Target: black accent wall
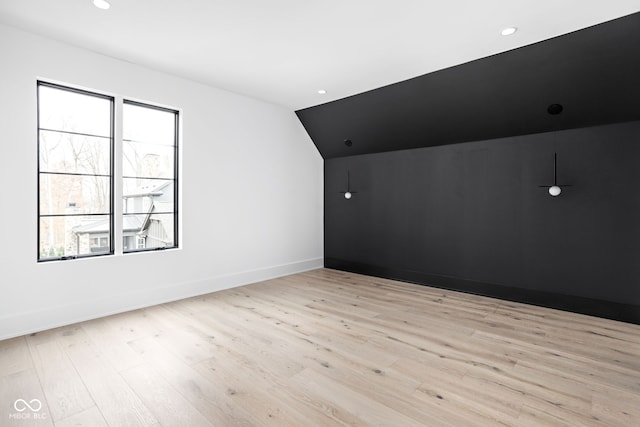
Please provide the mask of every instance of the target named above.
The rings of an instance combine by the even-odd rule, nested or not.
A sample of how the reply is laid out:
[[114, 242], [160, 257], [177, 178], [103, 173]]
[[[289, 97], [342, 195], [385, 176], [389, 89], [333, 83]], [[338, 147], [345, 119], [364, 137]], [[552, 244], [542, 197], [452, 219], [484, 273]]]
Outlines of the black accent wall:
[[[640, 121], [410, 150], [347, 157], [325, 160], [325, 266], [417, 282], [640, 323]], [[558, 183], [571, 184], [555, 199], [539, 186], [553, 183], [553, 153], [558, 152]], [[347, 170], [351, 173], [352, 200], [346, 200], [341, 192], [347, 188]]]

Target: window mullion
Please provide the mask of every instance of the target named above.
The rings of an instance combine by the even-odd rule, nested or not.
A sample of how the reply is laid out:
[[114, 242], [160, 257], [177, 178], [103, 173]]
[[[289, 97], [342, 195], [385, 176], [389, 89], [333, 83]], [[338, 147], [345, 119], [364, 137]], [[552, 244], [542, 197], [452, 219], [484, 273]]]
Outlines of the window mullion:
[[121, 255], [123, 252], [123, 193], [122, 178], [123, 168], [122, 163], [123, 141], [123, 101], [122, 97], [115, 97], [115, 115], [114, 119], [115, 123], [114, 146], [114, 185], [113, 189], [114, 205], [114, 229], [113, 233], [114, 241], [114, 250], [116, 255]]

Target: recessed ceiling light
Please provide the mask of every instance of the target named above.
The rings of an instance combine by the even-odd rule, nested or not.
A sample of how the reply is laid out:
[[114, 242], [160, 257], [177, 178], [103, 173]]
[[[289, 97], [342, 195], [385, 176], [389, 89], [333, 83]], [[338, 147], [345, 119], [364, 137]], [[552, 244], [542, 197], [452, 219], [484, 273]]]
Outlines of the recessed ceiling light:
[[501, 32], [501, 35], [506, 36], [514, 34], [517, 30], [517, 28], [515, 27], [506, 27], [508, 28], [504, 28]]
[[321, 89], [317, 91], [318, 94], [322, 94], [322, 95], [327, 93], [327, 91], [323, 89]]
[[100, 9], [106, 10], [110, 8], [110, 3], [105, 0], [93, 0], [93, 5]]

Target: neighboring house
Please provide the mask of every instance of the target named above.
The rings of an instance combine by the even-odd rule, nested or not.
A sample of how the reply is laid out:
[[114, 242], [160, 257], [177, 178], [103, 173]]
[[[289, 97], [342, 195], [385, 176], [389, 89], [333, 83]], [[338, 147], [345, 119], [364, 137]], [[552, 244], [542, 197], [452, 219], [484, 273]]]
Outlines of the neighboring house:
[[[169, 181], [152, 188], [148, 186], [140, 188], [139, 192], [123, 195], [123, 251], [133, 251], [142, 249], [172, 246], [171, 238], [174, 234], [173, 210], [174, 190], [174, 181]], [[93, 220], [89, 219], [72, 228], [72, 232], [76, 237], [76, 245], [79, 253], [97, 253], [109, 251], [109, 219]], [[171, 214], [162, 214], [167, 211]]]

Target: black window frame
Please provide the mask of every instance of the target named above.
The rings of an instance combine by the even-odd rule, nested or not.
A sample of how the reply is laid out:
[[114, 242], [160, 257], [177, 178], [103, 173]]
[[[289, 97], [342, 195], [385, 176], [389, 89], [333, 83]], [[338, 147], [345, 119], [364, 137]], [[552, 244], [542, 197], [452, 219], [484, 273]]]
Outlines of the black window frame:
[[[179, 248], [179, 156], [179, 133], [180, 111], [175, 109], [160, 106], [148, 103], [122, 98], [122, 106], [129, 105], [156, 110], [173, 114], [174, 118], [173, 152], [174, 156], [173, 169], [173, 188], [174, 192], [173, 197], [173, 245], [169, 246], [146, 248], [138, 249], [134, 241], [134, 248], [125, 249], [123, 244], [122, 252], [125, 255], [133, 253], [148, 252]], [[122, 189], [124, 188], [123, 179], [141, 178], [133, 176], [125, 176], [124, 171], [120, 177]], [[122, 221], [123, 225], [126, 214], [121, 211]], [[122, 134], [122, 141], [137, 142], [128, 140], [127, 141]], [[171, 179], [163, 178], [157, 178], [166, 181], [171, 181]], [[125, 119], [123, 113], [122, 120], [124, 124]], [[124, 229], [122, 231], [124, 237]], [[125, 160], [121, 159], [122, 163]]]
[[[115, 97], [101, 93], [77, 88], [75, 87], [53, 83], [42, 80], [36, 80], [36, 87], [37, 143], [37, 243], [37, 262], [46, 262], [114, 255], [115, 204], [114, 204], [115, 190], [115, 166], [114, 162], [115, 158]], [[43, 216], [41, 212], [41, 189], [40, 178], [42, 173], [40, 164], [41, 142], [41, 131], [51, 131], [51, 129], [45, 129], [41, 128], [40, 111], [40, 87], [47, 87], [99, 98], [108, 100], [110, 102], [109, 151], [109, 211], [108, 215], [109, 229], [109, 251], [107, 252], [67, 255], [43, 258], [41, 255], [41, 218], [46, 217], [87, 216], [93, 216], [93, 214], [47, 214]], [[82, 176], [100, 176], [102, 175], [86, 174]], [[95, 214], [95, 216], [105, 216], [105, 214]], [[85, 134], [85, 135], [95, 137], [96, 135]], [[74, 175], [68, 174], [58, 173], [61, 175]], [[100, 136], [102, 139], [107, 137]], [[49, 174], [55, 173], [47, 172]]]

